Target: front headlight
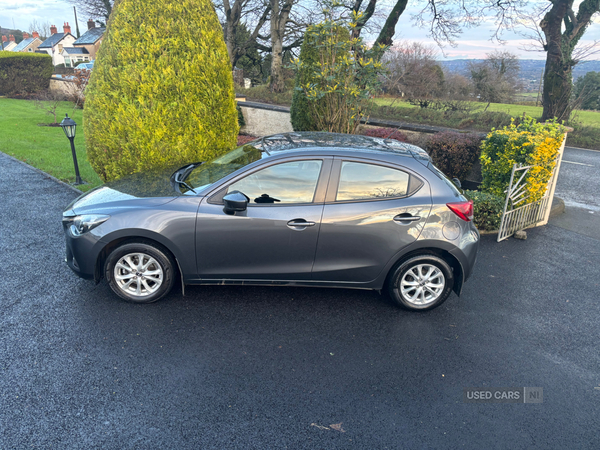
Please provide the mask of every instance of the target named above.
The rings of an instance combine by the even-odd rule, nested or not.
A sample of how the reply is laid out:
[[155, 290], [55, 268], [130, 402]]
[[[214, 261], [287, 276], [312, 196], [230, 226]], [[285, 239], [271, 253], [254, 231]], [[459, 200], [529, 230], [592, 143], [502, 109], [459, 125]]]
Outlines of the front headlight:
[[80, 215], [72, 217], [64, 217], [62, 221], [66, 222], [72, 235], [79, 236], [91, 230], [104, 222], [110, 218], [110, 215], [92, 214], [87, 214], [85, 215]]

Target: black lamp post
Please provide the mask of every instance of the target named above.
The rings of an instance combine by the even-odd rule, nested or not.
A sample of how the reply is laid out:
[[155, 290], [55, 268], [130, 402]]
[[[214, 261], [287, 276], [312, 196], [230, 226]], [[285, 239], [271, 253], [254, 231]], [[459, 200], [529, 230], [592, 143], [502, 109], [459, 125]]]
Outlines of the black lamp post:
[[80, 176], [76, 154], [75, 150], [74, 141], [75, 136], [76, 132], [76, 122], [67, 116], [69, 115], [66, 113], [66, 117], [62, 120], [60, 124], [67, 137], [70, 141], [75, 170], [76, 176], [76, 180], [75, 184], [77, 185], [84, 184]]

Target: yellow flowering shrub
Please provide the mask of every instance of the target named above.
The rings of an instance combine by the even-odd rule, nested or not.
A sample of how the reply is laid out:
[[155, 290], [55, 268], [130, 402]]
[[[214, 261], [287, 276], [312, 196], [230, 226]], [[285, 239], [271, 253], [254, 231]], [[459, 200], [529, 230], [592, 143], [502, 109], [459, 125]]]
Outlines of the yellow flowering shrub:
[[92, 166], [103, 180], [113, 180], [132, 173], [178, 164], [205, 160], [223, 153], [235, 147], [238, 127], [232, 74], [221, 26], [210, 0], [167, 0], [160, 2], [151, 2], [144, 0], [121, 0], [116, 2], [87, 88], [84, 121], [88, 157]]
[[532, 166], [525, 177], [528, 202], [541, 199], [544, 195], [553, 170], [556, 164], [556, 159], [564, 137], [564, 128], [554, 121], [541, 124], [526, 116], [518, 126], [512, 121], [511, 125], [500, 130], [493, 129], [488, 135], [482, 146], [480, 161], [482, 168], [482, 189], [495, 195], [504, 197], [510, 181], [511, 172], [514, 164], [527, 165]]

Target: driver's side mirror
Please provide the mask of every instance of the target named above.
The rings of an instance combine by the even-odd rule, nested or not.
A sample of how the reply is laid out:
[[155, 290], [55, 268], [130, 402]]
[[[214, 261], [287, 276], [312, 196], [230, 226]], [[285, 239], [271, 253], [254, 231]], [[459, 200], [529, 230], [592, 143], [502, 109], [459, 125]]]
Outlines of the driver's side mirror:
[[237, 212], [246, 211], [249, 199], [246, 195], [241, 192], [236, 190], [229, 193], [224, 196], [223, 199], [224, 206], [223, 211], [229, 215], [233, 215]]

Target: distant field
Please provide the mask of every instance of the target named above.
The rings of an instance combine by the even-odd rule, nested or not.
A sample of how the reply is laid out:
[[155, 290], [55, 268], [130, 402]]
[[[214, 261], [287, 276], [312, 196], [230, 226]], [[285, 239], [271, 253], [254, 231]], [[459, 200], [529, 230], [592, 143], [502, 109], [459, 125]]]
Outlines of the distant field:
[[[487, 111], [507, 113], [512, 116], [519, 116], [525, 114], [538, 119], [541, 117], [544, 108], [540, 107], [525, 105], [520, 105], [496, 103], [491, 103]], [[600, 128], [600, 112], [596, 111], [574, 111], [573, 118], [585, 126]], [[407, 102], [403, 101], [395, 100], [391, 98], [377, 98], [373, 100], [377, 105], [384, 106], [391, 106], [406, 108], [416, 108], [416, 106], [411, 105]], [[471, 102], [474, 107], [474, 111], [481, 111], [485, 108], [486, 104], [481, 102]], [[537, 94], [527, 93], [530, 94], [537, 96]]]

